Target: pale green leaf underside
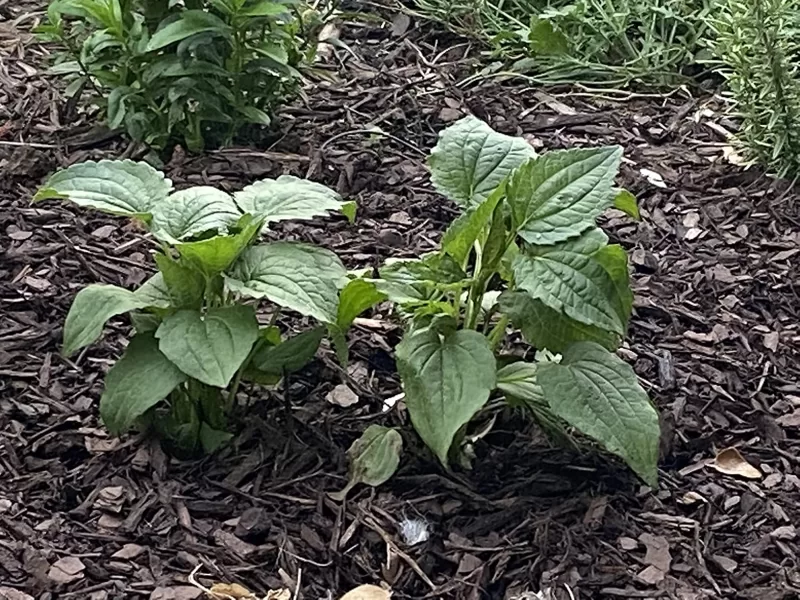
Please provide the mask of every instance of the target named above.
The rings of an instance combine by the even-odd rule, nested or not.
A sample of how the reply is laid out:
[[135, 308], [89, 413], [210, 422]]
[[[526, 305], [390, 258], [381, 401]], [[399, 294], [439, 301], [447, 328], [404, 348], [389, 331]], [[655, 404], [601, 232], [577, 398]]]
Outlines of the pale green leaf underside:
[[564, 353], [561, 363], [544, 363], [539, 365], [537, 378], [553, 413], [585, 434], [597, 440], [609, 451], [621, 457], [643, 479], [653, 487], [657, 482], [657, 465], [660, 431], [657, 412], [638, 382], [635, 373], [624, 361], [596, 344], [583, 342], [574, 345]]
[[147, 301], [132, 291], [112, 285], [94, 284], [86, 287], [77, 294], [66, 318], [64, 329], [64, 342], [62, 351], [65, 356], [69, 356], [78, 350], [94, 342], [101, 336], [105, 323], [112, 317], [137, 309], [143, 308], [149, 305]]
[[342, 211], [345, 205], [338, 193], [321, 184], [288, 175], [283, 175], [275, 179], [263, 180], [255, 183], [234, 194], [235, 202], [243, 212], [251, 214], [257, 219], [264, 219], [266, 223], [294, 219], [309, 219], [326, 214], [330, 211]]
[[136, 217], [148, 220], [154, 205], [165, 200], [172, 189], [172, 183], [161, 173], [145, 163], [126, 160], [116, 161], [104, 160], [99, 162], [89, 161], [73, 165], [54, 174], [34, 197], [34, 201], [49, 198], [65, 198], [80, 206], [96, 209], [109, 214]]
[[152, 229], [156, 237], [168, 242], [184, 240], [208, 231], [223, 233], [240, 219], [242, 215], [232, 197], [223, 191], [209, 186], [197, 186], [173, 193], [163, 202], [159, 203], [153, 207]]
[[226, 279], [227, 288], [236, 293], [255, 298], [265, 298], [286, 308], [328, 323], [336, 322], [338, 302], [338, 282], [346, 276], [346, 270], [336, 255], [327, 250], [306, 244], [283, 242], [278, 242], [248, 248], [232, 267]]
[[441, 132], [439, 139], [429, 158], [432, 182], [439, 192], [463, 207], [470, 207], [482, 203], [512, 171], [528, 159], [535, 156], [535, 151], [524, 139], [505, 135], [494, 131], [487, 124], [469, 115]]
[[497, 371], [497, 388], [504, 393], [513, 397], [536, 404], [542, 404], [545, 402], [543, 392], [536, 380], [536, 375], [539, 366], [535, 363], [530, 363], [522, 361], [518, 361], [503, 367]]
[[541, 256], [518, 255], [512, 264], [517, 287], [556, 311], [564, 313], [574, 320], [621, 335], [625, 333], [625, 326], [620, 318], [610, 297], [614, 292], [614, 284], [609, 274], [599, 263], [588, 256], [572, 252], [554, 251]]
[[554, 244], [576, 236], [592, 226], [596, 218], [613, 203], [614, 193], [612, 186], [617, 173], [622, 151], [618, 146], [590, 149], [578, 149], [550, 152], [528, 162], [515, 171], [508, 184], [508, 202], [511, 208], [515, 227], [519, 235], [529, 243], [541, 245]]
[[422, 439], [433, 451], [443, 464], [447, 464], [448, 451], [458, 430], [464, 425], [483, 407], [495, 385], [496, 370], [494, 356], [485, 337], [476, 331], [463, 330], [444, 336], [431, 329], [423, 329], [406, 336], [396, 349], [398, 368], [403, 382], [406, 404], [414, 427]]
[[152, 335], [144, 334], [133, 337], [122, 358], [109, 370], [105, 380], [105, 388], [100, 401], [100, 413], [104, 423], [112, 434], [119, 434], [130, 428], [138, 418], [170, 394], [174, 388], [186, 381], [187, 377], [158, 350], [158, 343]]
[[204, 315], [195, 310], [181, 310], [165, 318], [156, 332], [160, 351], [184, 373], [208, 385], [222, 388], [228, 385], [247, 356], [258, 336], [258, 325], [252, 307], [238, 305], [210, 309]]

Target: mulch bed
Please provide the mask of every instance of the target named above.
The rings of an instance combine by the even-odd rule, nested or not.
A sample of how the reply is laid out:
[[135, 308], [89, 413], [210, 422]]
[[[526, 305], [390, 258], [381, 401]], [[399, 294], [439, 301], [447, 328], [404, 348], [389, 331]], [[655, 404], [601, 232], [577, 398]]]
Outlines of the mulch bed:
[[[352, 331], [352, 367], [342, 374], [327, 351], [276, 391], [255, 390], [237, 442], [215, 456], [196, 461], [170, 460], [156, 442], [136, 436], [110, 439], [96, 417], [103, 373], [120, 352], [129, 324], [115, 319], [103, 341], [71, 361], [58, 355], [62, 323], [75, 292], [92, 281], [134, 286], [149, 276], [148, 242], [130, 223], [51, 203], [30, 206], [30, 198], [47, 173], [78, 160], [138, 155], [124, 140], [94, 127], [93, 118], [61, 99], [57, 83], [43, 74], [47, 51], [27, 33], [41, 15], [41, 5], [0, 2], [0, 598], [91, 598], [195, 599], [201, 592], [187, 583], [194, 569], [201, 583], [237, 582], [260, 594], [282, 588], [303, 599], [334, 598], [362, 583], [388, 583], [397, 598], [635, 598], [780, 600], [800, 597], [796, 529], [800, 511], [800, 360], [800, 268], [800, 197], [787, 185], [725, 161], [725, 137], [717, 100], [676, 95], [611, 98], [581, 90], [545, 90], [491, 81], [460, 85], [479, 57], [465, 41], [402, 18], [383, 24], [345, 23], [340, 36], [353, 52], [331, 48], [324, 61], [341, 81], [317, 84], [282, 111], [276, 131], [262, 145], [189, 156], [176, 151], [164, 170], [179, 185], [206, 183], [235, 190], [258, 178], [287, 172], [325, 182], [360, 205], [356, 224], [335, 217], [310, 224], [283, 224], [278, 235], [326, 245], [352, 267], [378, 264], [388, 256], [414, 256], [433, 248], [455, 210], [430, 188], [423, 159], [440, 129], [471, 112], [505, 133], [522, 135], [542, 149], [618, 142], [626, 148], [621, 180], [639, 198], [644, 218], [638, 223], [611, 213], [603, 226], [630, 251], [636, 297], [633, 325], [622, 354], [633, 366], [664, 415], [660, 489], [650, 490], [605, 456], [560, 450], [519, 415], [499, 409], [477, 420], [474, 469], [445, 474], [421, 447], [401, 406], [384, 411], [384, 401], [401, 391], [392, 356], [401, 332], [381, 315]], [[327, 497], [346, 483], [346, 448], [371, 422], [401, 427], [407, 447], [397, 476], [378, 489], [358, 487], [343, 504]], [[708, 464], [718, 450], [735, 445], [762, 477], [748, 480], [721, 474]], [[330, 404], [325, 395], [344, 379], [359, 396], [359, 403], [346, 409]], [[407, 544], [402, 522], [423, 519], [431, 533], [427, 542]], [[298, 331], [308, 325], [294, 319], [281, 325]]]

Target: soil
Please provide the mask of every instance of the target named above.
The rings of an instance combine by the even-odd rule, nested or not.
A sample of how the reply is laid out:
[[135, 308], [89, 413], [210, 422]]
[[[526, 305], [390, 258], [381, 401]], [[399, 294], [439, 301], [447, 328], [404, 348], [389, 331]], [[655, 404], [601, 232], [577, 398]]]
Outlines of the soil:
[[[189, 582], [193, 572], [202, 585], [237, 582], [260, 596], [285, 588], [284, 598], [335, 598], [361, 583], [386, 584], [397, 598], [511, 599], [634, 598], [781, 600], [800, 597], [796, 524], [800, 515], [800, 339], [799, 322], [800, 197], [793, 187], [733, 163], [720, 98], [693, 97], [684, 91], [662, 96], [597, 93], [583, 89], [537, 89], [519, 82], [472, 78], [482, 57], [467, 41], [382, 9], [383, 21], [345, 22], [339, 35], [348, 48], [327, 48], [322, 61], [338, 82], [309, 84], [303, 96], [284, 109], [269, 142], [191, 156], [176, 150], [164, 169], [177, 185], [205, 183], [235, 190], [258, 178], [290, 173], [328, 183], [360, 206], [355, 225], [335, 216], [308, 224], [285, 223], [275, 235], [318, 243], [335, 250], [350, 267], [376, 265], [389, 256], [414, 256], [431, 249], [456, 212], [429, 185], [424, 158], [442, 128], [468, 112], [543, 149], [616, 143], [626, 148], [620, 183], [638, 196], [644, 218], [638, 223], [612, 211], [602, 225], [630, 253], [636, 299], [630, 336], [620, 354], [631, 363], [664, 417], [659, 489], [649, 490], [607, 456], [554, 447], [532, 424], [511, 411], [495, 408], [475, 421], [474, 468], [446, 474], [417, 442], [401, 404], [385, 411], [384, 401], [401, 391], [392, 356], [400, 332], [380, 310], [352, 331], [352, 367], [341, 373], [328, 349], [276, 391], [254, 390], [236, 442], [214, 456], [189, 462], [170, 459], [155, 441], [138, 435], [110, 438], [96, 415], [103, 374], [122, 349], [130, 325], [123, 318], [112, 321], [103, 340], [72, 361], [59, 355], [61, 328], [71, 300], [82, 286], [97, 281], [132, 287], [150, 275], [149, 242], [127, 222], [52, 203], [31, 206], [30, 198], [48, 173], [79, 160], [142, 155], [140, 150], [98, 126], [93, 116], [62, 97], [58, 82], [45, 74], [48, 50], [28, 33], [42, 16], [41, 4], [0, 2], [0, 598], [193, 599], [202, 593]], [[377, 489], [359, 486], [343, 504], [328, 497], [347, 482], [346, 448], [372, 422], [401, 427], [406, 447], [399, 473]], [[712, 465], [716, 452], [734, 446], [759, 473], [750, 479], [724, 474]], [[344, 409], [325, 400], [329, 391], [344, 380], [359, 395], [359, 403]], [[413, 545], [406, 535], [414, 520], [422, 521], [429, 539]], [[299, 331], [309, 325], [292, 319], [281, 326]]]

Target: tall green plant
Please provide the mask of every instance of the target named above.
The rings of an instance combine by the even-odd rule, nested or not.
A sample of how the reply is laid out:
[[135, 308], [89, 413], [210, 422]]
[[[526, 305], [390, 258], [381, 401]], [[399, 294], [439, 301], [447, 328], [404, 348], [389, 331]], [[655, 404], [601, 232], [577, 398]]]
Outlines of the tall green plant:
[[54, 0], [47, 9], [48, 22], [36, 29], [43, 39], [58, 43], [64, 48], [51, 72], [66, 79], [68, 96], [89, 92], [93, 102], [102, 108], [111, 128], [123, 127], [131, 137], [160, 149], [173, 142], [185, 143], [193, 151], [205, 146], [228, 143], [246, 123], [268, 125], [275, 107], [296, 89], [300, 76], [297, 69], [313, 58], [322, 15], [291, 0], [189, 0], [180, 3], [163, 0]]
[[722, 63], [719, 70], [726, 78], [738, 115], [743, 119], [739, 139], [745, 155], [762, 164], [779, 176], [800, 176], [800, 64], [797, 59], [800, 55], [800, 3], [796, 0], [727, 0], [721, 4], [714, 23], [716, 37], [713, 47], [716, 55]]
[[[122, 357], [108, 373], [100, 403], [101, 418], [114, 435], [135, 426], [152, 427], [183, 453], [214, 449], [229, 438], [228, 419], [241, 383], [277, 384], [285, 373], [299, 369], [313, 357], [327, 327], [339, 347], [339, 355], [346, 361], [345, 331], [365, 305], [353, 302], [364, 282], [347, 285], [345, 268], [332, 252], [308, 244], [283, 242], [258, 243], [261, 234], [270, 223], [290, 219], [308, 219], [337, 210], [352, 216], [353, 207], [324, 185], [286, 175], [257, 182], [232, 195], [205, 185], [173, 192], [171, 181], [147, 164], [128, 161], [102, 161], [77, 164], [53, 175], [33, 200], [56, 198], [109, 214], [131, 217], [142, 223], [160, 245], [154, 256], [158, 272], [135, 291], [104, 284], [91, 284], [77, 294], [65, 322], [63, 353], [68, 356], [98, 340], [108, 319], [128, 312], [136, 330]], [[282, 308], [316, 320], [319, 326], [285, 340], [275, 322]], [[272, 304], [268, 323], [258, 316], [264, 300]]]
[[[626, 253], [595, 226], [595, 218], [612, 205], [635, 214], [630, 195], [613, 188], [623, 150], [616, 146], [550, 152], [537, 156], [524, 140], [499, 134], [477, 119], [469, 116], [444, 131], [430, 157], [431, 177], [436, 188], [463, 210], [443, 235], [440, 249], [417, 260], [401, 260], [385, 265], [372, 285], [400, 307], [408, 325], [396, 353], [408, 411], [416, 431], [444, 465], [448, 463], [469, 420], [496, 394], [525, 409], [549, 429], [573, 426], [625, 460], [647, 483], [655, 484], [659, 433], [658, 415], [631, 368], [614, 354], [626, 332], [633, 299], [629, 285]], [[500, 352], [508, 333], [519, 330], [527, 341], [541, 351], [532, 363]]]
[[707, 19], [712, 3], [707, 0], [420, 0], [418, 4], [423, 14], [438, 20], [462, 34], [477, 38], [493, 49], [494, 55], [510, 63], [510, 71], [529, 75], [541, 83], [554, 84], [581, 82], [623, 86], [632, 83], [660, 86], [671, 86], [686, 80], [692, 66], [697, 65], [707, 28]]

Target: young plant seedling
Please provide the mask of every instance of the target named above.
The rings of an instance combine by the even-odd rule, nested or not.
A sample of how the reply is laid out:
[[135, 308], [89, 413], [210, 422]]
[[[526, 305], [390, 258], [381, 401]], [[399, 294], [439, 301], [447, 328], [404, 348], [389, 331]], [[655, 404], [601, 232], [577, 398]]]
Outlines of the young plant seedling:
[[[396, 354], [409, 414], [416, 431], [445, 466], [463, 428], [495, 393], [504, 396], [509, 403], [526, 407], [547, 428], [571, 426], [594, 439], [622, 459], [650, 485], [656, 485], [659, 430], [658, 415], [631, 368], [614, 354], [625, 334], [632, 308], [626, 253], [595, 226], [595, 218], [612, 205], [631, 214], [638, 214], [631, 194], [613, 188], [623, 150], [616, 146], [554, 151], [537, 156], [524, 140], [500, 134], [476, 118], [466, 117], [443, 132], [429, 159], [432, 179], [437, 190], [461, 207], [462, 213], [446, 230], [439, 250], [417, 259], [387, 262], [373, 284], [399, 306], [408, 324]], [[541, 360], [527, 362], [497, 353], [512, 326], [540, 351]]]
[[[353, 218], [355, 207], [323, 185], [291, 176], [261, 180], [232, 195], [205, 185], [173, 192], [172, 183], [150, 165], [126, 160], [81, 163], [54, 174], [33, 200], [57, 198], [110, 214], [132, 217], [144, 225], [161, 248], [153, 254], [158, 272], [135, 291], [104, 284], [91, 284], [78, 293], [65, 321], [63, 353], [68, 356], [99, 339], [109, 318], [129, 312], [135, 331], [121, 359], [109, 370], [100, 403], [100, 415], [112, 434], [119, 434], [136, 425], [151, 426], [185, 455], [201, 449], [212, 451], [230, 438], [227, 420], [242, 381], [275, 385], [285, 373], [298, 370], [313, 357], [327, 327], [343, 361], [347, 357], [344, 334], [354, 318], [365, 308], [360, 290], [364, 281], [347, 282], [345, 267], [333, 252], [310, 245], [280, 241], [258, 244], [260, 235], [270, 223], [290, 219], [308, 219], [338, 210]], [[282, 309], [315, 319], [320, 326], [284, 340], [275, 322]], [[259, 324], [256, 311], [262, 299], [272, 303], [271, 319], [267, 325]]]

